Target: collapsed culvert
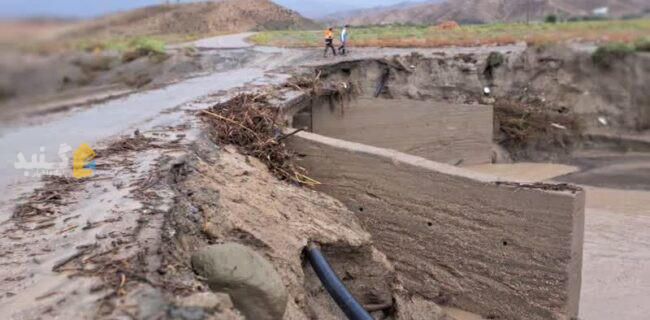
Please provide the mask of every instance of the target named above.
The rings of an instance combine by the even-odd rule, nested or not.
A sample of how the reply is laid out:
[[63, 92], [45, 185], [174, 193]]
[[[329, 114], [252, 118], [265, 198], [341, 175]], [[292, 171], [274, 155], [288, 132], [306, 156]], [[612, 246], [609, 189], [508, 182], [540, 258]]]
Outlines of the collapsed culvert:
[[[476, 160], [480, 147], [493, 142], [508, 153], [505, 158], [521, 161], [564, 161], [571, 158], [571, 153], [576, 149], [591, 148], [605, 132], [638, 132], [648, 129], [648, 107], [650, 103], [643, 87], [649, 80], [646, 73], [638, 71], [650, 67], [650, 58], [640, 53], [607, 69], [600, 68], [594, 61], [590, 53], [559, 46], [531, 47], [522, 52], [499, 51], [448, 55], [434, 53], [426, 56], [416, 53], [404, 56], [341, 62], [319, 67], [322, 83], [344, 83], [353, 87], [356, 99], [337, 104], [337, 100], [325, 95], [313, 97], [293, 119], [293, 127], [305, 127], [313, 132], [328, 136], [397, 150], [450, 164], [470, 165], [484, 160]], [[468, 147], [478, 153], [463, 159], [463, 154], [453, 154]], [[442, 140], [452, 141], [458, 148], [442, 146]], [[494, 118], [493, 125], [486, 124], [485, 118]], [[491, 161], [496, 162], [500, 157], [492, 154]], [[437, 143], [435, 138], [447, 135]], [[414, 139], [419, 147], [413, 146]]]
[[[341, 201], [360, 225], [372, 235], [374, 247], [387, 256], [406, 295], [414, 299], [470, 311], [488, 318], [521, 319], [566, 319], [578, 316], [584, 216], [584, 191], [571, 185], [505, 183], [493, 177], [473, 173], [457, 167], [494, 161], [493, 142], [501, 143], [516, 159], [556, 158], [569, 153], [578, 144], [583, 131], [593, 125], [588, 117], [601, 115], [597, 112], [573, 109], [549, 96], [549, 91], [564, 99], [584, 99], [584, 82], [568, 89], [566, 84], [550, 83], [540, 89], [535, 79], [521, 79], [517, 68], [526, 67], [536, 52], [502, 53], [502, 59], [487, 55], [429, 56], [414, 55], [381, 59], [350, 61], [318, 67], [318, 71], [288, 80], [283, 90], [293, 90], [288, 99], [265, 98], [264, 107], [276, 109], [273, 131], [256, 143], [240, 145], [241, 152], [261, 158], [280, 179], [310, 186]], [[280, 145], [291, 159], [291, 172], [279, 175], [266, 160], [275, 159], [274, 153], [253, 153], [246, 145], [258, 147], [265, 144]], [[554, 76], [566, 77], [560, 60], [537, 56], [533, 64], [544, 66], [534, 76], [547, 82]], [[608, 116], [621, 128], [635, 126], [612, 111]], [[222, 115], [232, 128], [249, 127], [242, 119]], [[395, 304], [390, 315], [398, 319], [400, 305]], [[588, 101], [606, 101], [604, 94]], [[344, 283], [350, 283], [344, 274], [338, 274]], [[294, 128], [283, 130], [285, 123]]]
[[[414, 88], [418, 83], [411, 79], [416, 61], [403, 61], [396, 58], [393, 60], [374, 60], [351, 62], [346, 62], [321, 69], [322, 82], [329, 85], [350, 88], [348, 95], [344, 97], [336, 96], [326, 93], [310, 93], [310, 98], [301, 102], [302, 108], [292, 116], [290, 123], [295, 128], [304, 128], [308, 131], [327, 136], [395, 150], [454, 165], [467, 165], [487, 163], [491, 161], [492, 137], [493, 126], [492, 122], [493, 110], [489, 105], [454, 102], [454, 99], [447, 100], [434, 100], [432, 95], [422, 95], [423, 90], [416, 92]], [[454, 92], [457, 100], [467, 100], [468, 92]], [[407, 73], [406, 78], [400, 78]]]
[[[254, 156], [263, 161], [276, 176], [286, 181], [309, 185], [339, 200], [349, 208], [349, 221], [358, 221], [373, 237], [374, 244], [395, 266], [395, 275], [409, 300], [423, 299], [430, 310], [435, 310], [435, 303], [456, 307], [483, 315], [510, 318], [547, 319], [577, 314], [577, 298], [579, 294], [584, 193], [580, 190], [567, 186], [502, 184], [489, 177], [473, 174], [458, 168], [405, 153], [289, 129], [281, 132], [283, 115], [267, 111], [275, 104], [257, 95], [237, 96], [234, 105], [226, 103], [203, 112], [215, 135], [215, 142], [237, 145], [242, 153]], [[302, 94], [283, 103], [284, 110], [298, 110], [294, 104], [322, 98], [301, 87]], [[318, 309], [320, 299], [308, 298], [305, 312], [331, 312], [332, 308]], [[390, 314], [398, 319], [399, 309], [409, 315], [407, 304], [387, 306]], [[365, 300], [370, 305], [388, 305], [387, 299]], [[351, 286], [353, 280], [344, 273], [338, 275], [346, 285]], [[341, 250], [333, 250], [331, 257], [343, 257]], [[351, 259], [346, 266], [353, 267], [363, 265]], [[344, 115], [349, 117], [356, 109], [350, 106]], [[367, 287], [379, 279], [375, 277], [364, 282]], [[424, 319], [426, 315], [416, 313], [411, 319]], [[356, 298], [367, 299], [361, 292]], [[398, 291], [392, 291], [394, 302]], [[490, 125], [490, 116], [483, 119]], [[329, 80], [323, 87], [330, 87]], [[483, 161], [489, 161], [487, 154]]]

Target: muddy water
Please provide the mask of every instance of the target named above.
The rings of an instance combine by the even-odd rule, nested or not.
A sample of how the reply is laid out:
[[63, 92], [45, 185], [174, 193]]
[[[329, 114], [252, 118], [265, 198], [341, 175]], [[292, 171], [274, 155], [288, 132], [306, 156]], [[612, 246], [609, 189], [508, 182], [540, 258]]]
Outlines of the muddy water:
[[[143, 126], [159, 125], [162, 120], [174, 120], [160, 115], [161, 111], [169, 109], [217, 91], [231, 89], [263, 78], [263, 70], [256, 68], [245, 68], [232, 71], [212, 74], [208, 76], [195, 78], [162, 88], [132, 95], [126, 98], [115, 100], [80, 111], [57, 116], [55, 119], [43, 117], [41, 125], [22, 127], [3, 126], [0, 130], [0, 190], [4, 190], [10, 185], [16, 185], [26, 182], [33, 182], [35, 170], [19, 170], [14, 167], [18, 153], [23, 153], [29, 163], [33, 155], [45, 155], [46, 162], [61, 162], [58, 153], [60, 144], [67, 143], [73, 150], [84, 141], [94, 147], [98, 141], [117, 135], [133, 132], [137, 128], [143, 129]], [[0, 196], [0, 205], [15, 196], [15, 192], [3, 192]], [[0, 212], [0, 220], [4, 220], [4, 215]], [[30, 176], [25, 176], [26, 171]], [[40, 151], [43, 146], [44, 152]]]
[[531, 163], [514, 163], [512, 164], [486, 164], [468, 167], [468, 169], [478, 172], [497, 176], [509, 180], [517, 180], [525, 182], [532, 182], [548, 180], [560, 176], [572, 173], [578, 171], [579, 167], [557, 164]]
[[[650, 265], [650, 191], [627, 190], [584, 186], [587, 192], [586, 203], [585, 236], [583, 256], [583, 272], [580, 311], [580, 319], [597, 320], [622, 319], [637, 320], [647, 319], [650, 311]], [[551, 164], [501, 164], [499, 165], [487, 165], [470, 168], [483, 173], [488, 173], [505, 178], [526, 181], [542, 181], [561, 177], [561, 180], [575, 183], [584, 181], [598, 185], [609, 182], [600, 180], [608, 170], [602, 166], [594, 165], [577, 171], [570, 166]], [[632, 168], [646, 168], [646, 166], [632, 164], [630, 159], [619, 159], [620, 165], [608, 158], [606, 162], [593, 159], [591, 163], [607, 163], [608, 167], [616, 168], [625, 167], [627, 176], [635, 177]], [[624, 187], [625, 179], [617, 179], [617, 186]], [[648, 173], [638, 172], [636, 176]], [[572, 177], [576, 177], [576, 181], [572, 181]]]

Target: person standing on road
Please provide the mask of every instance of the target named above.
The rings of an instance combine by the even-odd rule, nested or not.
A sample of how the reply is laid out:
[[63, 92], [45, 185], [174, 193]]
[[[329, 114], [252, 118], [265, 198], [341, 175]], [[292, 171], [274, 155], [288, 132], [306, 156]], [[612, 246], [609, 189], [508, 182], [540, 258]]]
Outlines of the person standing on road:
[[349, 25], [345, 25], [341, 32], [340, 37], [341, 44], [339, 48], [338, 47], [339, 54], [344, 55], [346, 54], [346, 46], [349, 35], [348, 31]]
[[324, 57], [328, 56], [327, 55], [328, 49], [330, 49], [331, 48], [333, 55], [336, 56], [336, 51], [333, 45], [333, 28], [329, 27], [325, 32], [325, 48]]

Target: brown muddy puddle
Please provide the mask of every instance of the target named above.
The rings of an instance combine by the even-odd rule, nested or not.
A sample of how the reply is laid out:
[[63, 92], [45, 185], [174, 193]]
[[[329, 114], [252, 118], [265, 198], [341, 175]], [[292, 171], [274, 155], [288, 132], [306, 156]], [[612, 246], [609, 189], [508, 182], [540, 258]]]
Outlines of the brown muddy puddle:
[[[479, 165], [468, 169], [508, 179], [532, 182], [550, 180], [582, 184], [586, 191], [585, 239], [584, 243], [580, 319], [589, 320], [599, 320], [620, 319], [639, 320], [646, 319], [650, 311], [650, 306], [647, 302], [650, 298], [650, 187], [650, 156], [646, 155], [615, 156], [578, 158], [573, 163], [581, 168], [558, 164], [521, 163], [513, 164]], [[630, 190], [638, 187], [643, 190]]]

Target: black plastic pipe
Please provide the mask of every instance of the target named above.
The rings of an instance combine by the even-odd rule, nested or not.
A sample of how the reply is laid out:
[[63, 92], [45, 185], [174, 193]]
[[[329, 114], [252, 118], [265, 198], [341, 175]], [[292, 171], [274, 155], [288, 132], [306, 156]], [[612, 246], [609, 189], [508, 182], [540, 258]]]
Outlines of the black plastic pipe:
[[314, 245], [309, 245], [305, 250], [309, 261], [322, 283], [331, 296], [347, 317], [349, 320], [375, 320], [370, 315], [359, 303], [349, 291], [334, 272], [326, 259], [318, 247]]
[[390, 74], [390, 70], [389, 69], [385, 69], [382, 74], [379, 80], [379, 82], [376, 88], [374, 95], [375, 98], [379, 96], [382, 92], [388, 79]]

